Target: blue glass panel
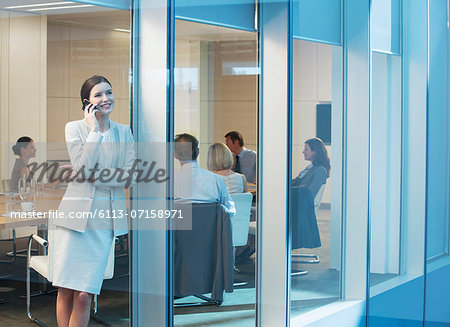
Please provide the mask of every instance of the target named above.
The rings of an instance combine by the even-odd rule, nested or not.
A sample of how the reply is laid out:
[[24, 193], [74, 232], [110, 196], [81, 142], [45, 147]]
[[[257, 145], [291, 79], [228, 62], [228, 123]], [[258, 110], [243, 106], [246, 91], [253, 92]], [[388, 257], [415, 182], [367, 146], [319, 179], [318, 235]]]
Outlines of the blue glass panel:
[[255, 1], [251, 0], [233, 0], [233, 2], [226, 0], [176, 0], [175, 17], [181, 19], [216, 25], [240, 29], [243, 30], [254, 31], [255, 13]]
[[400, 27], [401, 15], [401, 7], [400, 0], [372, 0], [372, 49], [378, 51], [396, 54], [400, 54], [400, 35], [401, 31]]
[[341, 0], [294, 0], [293, 7], [294, 12], [293, 15], [293, 33], [295, 38], [339, 45], [341, 44]]
[[427, 158], [428, 164], [427, 179], [427, 259], [435, 257], [446, 252], [446, 228], [447, 224], [446, 211], [449, 196], [447, 192], [448, 172], [448, 111], [447, 93], [448, 87], [448, 69], [447, 26], [446, 1], [429, 1], [429, 86], [428, 109], [428, 131]]

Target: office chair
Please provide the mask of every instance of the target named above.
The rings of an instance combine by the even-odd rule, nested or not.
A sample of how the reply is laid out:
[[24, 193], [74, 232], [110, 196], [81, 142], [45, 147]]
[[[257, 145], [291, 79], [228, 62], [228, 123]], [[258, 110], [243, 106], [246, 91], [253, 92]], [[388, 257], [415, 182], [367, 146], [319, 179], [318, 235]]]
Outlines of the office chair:
[[[232, 229], [233, 249], [233, 255], [234, 271], [239, 272], [235, 265], [235, 252], [234, 248], [238, 246], [243, 246], [247, 244], [249, 229], [249, 225], [251, 213], [251, 208], [253, 196], [251, 193], [235, 193], [230, 195], [235, 204], [236, 212], [234, 216], [231, 220]], [[244, 286], [248, 284], [248, 282], [237, 280], [235, 280], [233, 285], [236, 287], [240, 286]]]
[[[304, 263], [315, 264], [320, 263], [320, 259], [318, 255], [316, 254], [303, 254], [291, 253], [291, 257], [294, 258], [310, 258], [307, 260], [295, 260], [296, 263]], [[319, 190], [314, 199], [314, 209], [317, 217], [317, 210], [319, 209], [325, 188], [325, 184], [322, 184], [322, 185]]]
[[[53, 280], [53, 273], [52, 269], [53, 263], [53, 229], [49, 228], [48, 235], [48, 241], [35, 234], [33, 234], [29, 237], [27, 249], [27, 265], [26, 288], [27, 314], [30, 320], [40, 326], [47, 327], [44, 323], [38, 319], [32, 316], [30, 309], [31, 304], [30, 283], [30, 274], [32, 269], [50, 282]], [[111, 248], [104, 276], [104, 279], [111, 279], [114, 274], [114, 252], [115, 244], [117, 244], [117, 238], [113, 238], [113, 242]], [[93, 308], [91, 315], [92, 318], [106, 326], [111, 326], [97, 315], [98, 306], [97, 295], [94, 295]], [[37, 242], [44, 249], [44, 255], [31, 255], [31, 246], [33, 241]]]
[[[306, 260], [295, 260], [294, 263], [302, 263], [315, 264], [320, 263], [320, 257], [316, 254], [308, 254], [292, 253], [291, 251], [291, 258], [309, 258]], [[314, 199], [314, 210], [316, 214], [318, 209], [319, 208], [324, 191], [325, 187], [324, 183], [320, 188]], [[249, 222], [249, 233], [256, 236], [257, 228], [256, 221]], [[291, 277], [296, 276], [300, 276], [308, 274], [308, 270], [295, 270], [291, 272]]]
[[[220, 305], [223, 301], [223, 295], [224, 291], [228, 293], [233, 292], [233, 255], [232, 232], [230, 216], [223, 205], [219, 203], [175, 203], [174, 208], [182, 211], [185, 218], [174, 223], [186, 224], [188, 212], [192, 213], [192, 225], [184, 228], [175, 225], [174, 236], [174, 297], [179, 298], [193, 296], [203, 300], [205, 302], [175, 303], [175, 307], [197, 306], [204, 305]], [[211, 298], [203, 295], [211, 293]]]

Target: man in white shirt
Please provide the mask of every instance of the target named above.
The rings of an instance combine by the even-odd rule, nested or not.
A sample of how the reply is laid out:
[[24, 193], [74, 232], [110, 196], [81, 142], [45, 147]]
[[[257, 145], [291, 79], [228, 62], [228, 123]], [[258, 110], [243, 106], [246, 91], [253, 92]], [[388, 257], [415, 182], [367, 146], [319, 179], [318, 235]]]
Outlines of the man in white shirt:
[[226, 144], [231, 151], [235, 157], [235, 165], [234, 172], [240, 173], [244, 175], [249, 183], [256, 183], [256, 160], [257, 156], [256, 152], [245, 148], [244, 145], [244, 141], [242, 135], [237, 131], [229, 131], [225, 136]]
[[176, 135], [175, 140], [175, 158], [178, 159], [181, 165], [181, 170], [175, 174], [174, 185], [174, 192], [175, 198], [189, 200], [195, 203], [210, 202], [215, 202], [223, 204], [230, 213], [232, 217], [235, 213], [235, 206], [226, 188], [224, 180], [218, 175], [199, 167], [197, 160], [199, 153], [198, 140], [192, 135], [184, 133]]

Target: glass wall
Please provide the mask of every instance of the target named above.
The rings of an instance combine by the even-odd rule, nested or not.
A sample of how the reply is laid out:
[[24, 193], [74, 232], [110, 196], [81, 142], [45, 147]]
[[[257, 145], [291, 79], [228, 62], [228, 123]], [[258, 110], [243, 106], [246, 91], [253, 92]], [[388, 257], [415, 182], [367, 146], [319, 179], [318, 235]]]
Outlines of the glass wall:
[[400, 239], [401, 221], [400, 217], [401, 181], [401, 142], [402, 138], [401, 107], [401, 57], [372, 51], [372, 94], [371, 137], [371, 191], [370, 218], [370, 285], [373, 286], [399, 274], [400, 270]]
[[[200, 185], [215, 175], [225, 182], [226, 189], [219, 192], [227, 192], [235, 202], [237, 213], [231, 219], [232, 245], [217, 235], [213, 240], [220, 239], [218, 244], [201, 244], [201, 247], [225, 249], [228, 245], [233, 246], [233, 262], [226, 262], [214, 274], [212, 285], [202, 288], [210, 276], [208, 268], [222, 265], [222, 257], [210, 258], [205, 252], [197, 255], [198, 268], [193, 260], [180, 254], [181, 234], [174, 231], [174, 295], [174, 326], [200, 325], [205, 326], [255, 326], [255, 263], [256, 198], [256, 166], [258, 97], [258, 39], [253, 25], [254, 5], [244, 2], [238, 10], [231, 12], [233, 5], [217, 5], [196, 3], [187, 1], [175, 1], [175, 19], [174, 108], [174, 131], [172, 137], [186, 133], [195, 137], [199, 142], [199, 154], [194, 163], [188, 163], [176, 159], [174, 165], [175, 179], [186, 171], [186, 167], [192, 168], [192, 176], [196, 175], [197, 163], [200, 170], [198, 180], [192, 180], [191, 196], [188, 200], [194, 205], [205, 200], [205, 194], [209, 201], [216, 201], [209, 195], [218, 192], [214, 183], [205, 184], [200, 195], [194, 185]], [[216, 294], [215, 287], [221, 287], [222, 280], [217, 280], [217, 274], [225, 274], [225, 291], [222, 298], [222, 289]], [[195, 221], [202, 218], [194, 216], [192, 233], [199, 233], [197, 239], [206, 232], [197, 228]], [[187, 278], [180, 265], [186, 269], [195, 272], [196, 278]], [[231, 279], [232, 286], [227, 284], [226, 273], [230, 268], [233, 275]], [[224, 137], [234, 131], [240, 134], [241, 139], [236, 138], [238, 134]], [[244, 202], [238, 200], [241, 195], [248, 196]], [[243, 158], [237, 169], [238, 157]], [[250, 231], [249, 220], [254, 226]], [[202, 229], [209, 227], [203, 224]], [[212, 222], [217, 218], [211, 217]]]
[[427, 160], [428, 181], [427, 186], [427, 231], [428, 235], [427, 244], [427, 258], [428, 262], [447, 256], [449, 252], [449, 240], [448, 236], [449, 228], [449, 198], [448, 194], [449, 166], [449, 140], [448, 125], [449, 121], [448, 104], [448, 85], [449, 81], [448, 70], [449, 61], [448, 56], [448, 9], [445, 3], [430, 0], [430, 17], [432, 14], [434, 19], [430, 19], [429, 60], [429, 82]]
[[401, 29], [400, 1], [374, 1], [371, 15], [372, 19], [371, 110], [371, 121], [370, 132], [371, 136], [370, 153], [370, 200], [369, 223], [370, 264], [369, 281], [372, 296], [378, 293], [376, 285], [380, 284], [400, 274], [401, 260], [401, 211], [402, 135], [402, 86]]
[[449, 291], [449, 284], [443, 282], [449, 274], [448, 268], [449, 258], [449, 217], [450, 213], [449, 192], [450, 183], [449, 171], [450, 167], [449, 100], [449, 4], [441, 1], [429, 1], [429, 40], [428, 49], [429, 53], [428, 116], [427, 126], [428, 130], [427, 147], [427, 232], [426, 255], [427, 262], [426, 267], [425, 314], [426, 326], [439, 325], [449, 321], [449, 316], [442, 304], [447, 301], [443, 299]]
[[422, 324], [424, 309], [424, 278], [425, 224], [424, 216], [425, 208], [425, 145], [426, 133], [425, 126], [418, 121], [425, 119], [426, 109], [426, 96], [427, 56], [424, 47], [427, 42], [427, 30], [426, 3], [410, 3], [395, 1], [375, 1], [372, 12], [371, 111], [370, 213], [370, 269], [368, 273], [370, 286], [369, 315], [369, 325], [388, 323], [398, 324], [407, 323], [414, 325]]
[[[114, 122], [130, 125], [130, 95], [131, 11], [116, 2], [113, 8], [64, 1], [52, 2], [25, 1], [2, 1], [0, 7], [0, 28], [1, 54], [0, 85], [1, 89], [0, 134], [1, 153], [0, 172], [2, 181], [9, 179], [16, 158], [10, 148], [20, 136], [29, 136], [34, 140], [37, 150], [35, 158], [31, 158], [29, 162], [69, 164], [70, 160], [65, 141], [65, 126], [67, 122], [84, 119], [80, 97], [80, 90], [84, 81], [93, 75], [104, 75], [111, 83], [116, 103], [110, 117]], [[105, 320], [119, 326], [129, 326], [129, 272], [128, 235], [120, 236], [120, 243], [116, 245], [114, 278], [105, 279], [99, 301], [98, 311]], [[29, 323], [24, 302], [19, 296], [25, 294], [25, 284], [26, 258], [17, 257], [9, 266], [2, 264], [0, 269], [8, 268], [10, 274], [8, 281], [12, 289], [8, 297], [8, 302], [1, 309], [9, 318], [5, 321], [2, 316], [2, 325], [12, 318], [11, 325]], [[55, 307], [56, 301], [56, 292], [31, 298], [31, 310], [34, 316], [49, 325], [56, 325]], [[44, 190], [36, 196], [36, 211], [56, 210], [67, 186], [62, 183], [58, 185], [46, 185]], [[37, 232], [36, 228], [17, 227], [17, 249], [25, 249], [28, 235]], [[53, 289], [33, 270], [31, 292]], [[2, 241], [2, 255], [12, 244]]]
[[341, 268], [340, 263], [341, 217], [340, 204], [342, 183], [340, 179], [341, 173], [339, 169], [342, 160], [341, 137], [338, 126], [342, 123], [342, 47], [320, 43], [294, 39], [293, 44], [293, 80], [292, 179], [292, 211], [291, 300], [291, 316], [295, 317], [305, 312], [340, 299], [341, 293], [340, 280]]
[[[0, 7], [0, 144], [2, 181], [9, 178], [14, 162], [11, 146], [21, 135], [31, 136], [38, 146], [35, 161], [68, 163], [64, 127], [67, 122], [83, 119], [79, 95], [82, 82], [93, 74], [105, 75], [112, 83], [116, 106], [110, 119], [131, 126], [136, 142], [159, 142], [165, 146], [149, 156], [165, 163], [171, 177], [182, 173], [187, 164], [201, 172], [193, 179], [201, 193], [186, 199], [192, 204], [221, 201], [210, 196], [211, 187], [230, 197], [240, 213], [222, 220], [212, 234], [201, 233], [210, 221], [191, 230], [199, 248], [180, 260], [176, 233], [165, 229], [144, 231], [136, 220], [128, 237], [123, 235], [115, 248], [115, 276], [103, 283], [98, 310], [105, 320], [119, 326], [196, 326], [294, 326], [439, 325], [450, 321], [446, 307], [449, 292], [449, 162], [450, 158], [449, 113], [449, 1], [362, 0], [330, 1], [252, 1], [161, 0], [111, 1], [102, 7], [99, 0], [61, 1], [52, 4], [29, 0], [5, 0]], [[10, 275], [0, 288], [2, 319], [12, 326], [27, 321], [21, 294], [25, 293], [23, 257], [8, 264], [9, 243], [0, 242], [0, 275]], [[128, 208], [149, 210], [153, 206], [168, 207], [172, 180], [164, 185], [134, 186]], [[198, 139], [199, 157], [181, 161], [167, 145], [183, 132]], [[56, 324], [54, 294], [32, 298], [32, 311], [49, 325]], [[208, 160], [217, 146], [232, 160], [220, 167]], [[12, 230], [3, 216], [0, 220], [0, 239], [10, 241], [5, 231]], [[48, 286], [33, 272], [32, 289], [45, 291]], [[240, 243], [234, 243], [238, 218], [243, 220]], [[246, 172], [244, 152], [251, 156], [252, 168]], [[44, 195], [66, 191], [63, 187], [45, 189]], [[7, 196], [0, 194], [0, 211], [7, 207]], [[212, 178], [218, 183], [201, 183], [200, 176]], [[17, 248], [25, 248], [26, 238], [17, 239]], [[230, 181], [233, 175], [240, 188], [234, 191]], [[245, 211], [239, 198], [246, 198]], [[210, 244], [198, 242], [209, 237]]]

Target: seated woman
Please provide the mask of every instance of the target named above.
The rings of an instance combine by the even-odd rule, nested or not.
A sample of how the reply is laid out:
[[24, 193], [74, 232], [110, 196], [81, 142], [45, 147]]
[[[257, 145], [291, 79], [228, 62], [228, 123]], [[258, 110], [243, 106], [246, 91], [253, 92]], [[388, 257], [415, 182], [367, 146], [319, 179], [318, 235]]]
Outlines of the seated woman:
[[[11, 183], [10, 187], [13, 192], [18, 192], [18, 183], [20, 179], [24, 176], [28, 177], [30, 173], [29, 164], [30, 159], [36, 157], [36, 148], [33, 140], [27, 136], [23, 136], [18, 139], [16, 143], [12, 148], [13, 153], [18, 156], [14, 164], [13, 169], [11, 173]], [[50, 187], [55, 186], [60, 183], [57, 179], [55, 182], [49, 183], [44, 184], [45, 187]]]
[[305, 169], [301, 171], [297, 177], [292, 182], [292, 186], [304, 185], [310, 189], [313, 199], [314, 199], [322, 185], [326, 183], [326, 179], [329, 177], [330, 167], [330, 161], [324, 144], [320, 138], [312, 138], [305, 141], [303, 153], [304, 155], [304, 159], [311, 162]]
[[233, 157], [231, 152], [225, 144], [221, 143], [216, 143], [211, 145], [208, 151], [208, 155], [207, 164], [208, 169], [219, 175], [224, 179], [227, 189], [230, 194], [235, 193], [240, 193], [247, 192], [248, 190], [247, 182], [245, 176], [241, 174], [233, 172], [231, 169], [233, 165]]
[[13, 153], [18, 156], [14, 164], [13, 169], [11, 173], [11, 185], [12, 191], [18, 191], [18, 182], [24, 175], [27, 176], [30, 174], [30, 170], [28, 166], [30, 158], [34, 158], [36, 154], [36, 149], [33, 140], [27, 136], [23, 136], [18, 139], [16, 143], [12, 148]]

